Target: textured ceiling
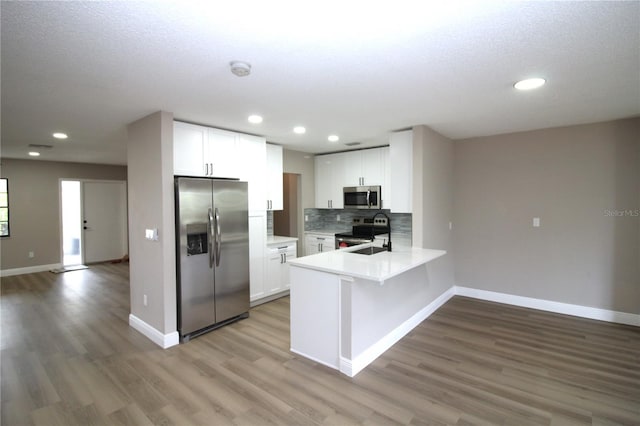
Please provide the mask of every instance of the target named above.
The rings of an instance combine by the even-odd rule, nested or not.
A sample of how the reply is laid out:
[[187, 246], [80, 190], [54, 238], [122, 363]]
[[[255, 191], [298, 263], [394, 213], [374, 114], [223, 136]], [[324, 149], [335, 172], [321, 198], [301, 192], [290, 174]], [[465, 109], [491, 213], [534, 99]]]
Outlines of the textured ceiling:
[[[177, 119], [267, 136], [268, 140], [296, 150], [316, 153], [347, 149], [344, 143], [359, 142], [366, 147], [386, 143], [389, 132], [422, 123], [453, 139], [615, 119], [640, 115], [640, 2], [558, 2], [402, 1], [386, 2], [326, 0], [322, 2], [271, 1], [205, 2], [1, 2], [2, 158], [27, 158], [28, 144], [51, 144], [53, 148], [42, 151], [41, 159], [126, 164], [126, 124], [158, 110], [172, 111]], [[512, 83], [529, 76], [542, 76], [549, 81], [541, 90], [516, 93]], [[252, 75], [240, 79], [230, 73], [228, 63], [234, 59], [252, 63]], [[265, 118], [261, 125], [248, 124], [247, 115], [257, 113]], [[67, 131], [69, 141], [55, 141], [50, 136], [53, 131]], [[307, 127], [306, 135], [293, 135], [292, 126], [301, 124]], [[339, 143], [328, 143], [326, 137], [333, 133], [340, 135]]]

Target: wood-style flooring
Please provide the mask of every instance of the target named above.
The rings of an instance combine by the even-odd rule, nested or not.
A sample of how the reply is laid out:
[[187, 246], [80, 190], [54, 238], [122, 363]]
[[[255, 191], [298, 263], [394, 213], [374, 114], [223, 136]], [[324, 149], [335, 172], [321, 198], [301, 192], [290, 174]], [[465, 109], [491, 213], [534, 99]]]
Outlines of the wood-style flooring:
[[315, 424], [508, 425], [640, 425], [640, 329], [458, 297], [451, 300], [353, 379], [289, 352], [289, 298], [285, 298], [253, 308], [249, 318], [163, 351], [129, 326], [128, 266], [116, 263], [57, 275], [47, 272], [3, 278], [1, 284], [1, 425], [251, 425], [274, 424], [311, 425]]

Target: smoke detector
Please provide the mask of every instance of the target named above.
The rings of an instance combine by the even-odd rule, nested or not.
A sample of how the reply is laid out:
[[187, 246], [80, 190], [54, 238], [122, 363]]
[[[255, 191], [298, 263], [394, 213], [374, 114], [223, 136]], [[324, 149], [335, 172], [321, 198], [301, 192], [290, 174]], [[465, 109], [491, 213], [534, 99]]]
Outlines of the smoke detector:
[[229, 63], [231, 71], [235, 76], [242, 77], [249, 75], [251, 71], [251, 65], [248, 63], [240, 61], [233, 61]]

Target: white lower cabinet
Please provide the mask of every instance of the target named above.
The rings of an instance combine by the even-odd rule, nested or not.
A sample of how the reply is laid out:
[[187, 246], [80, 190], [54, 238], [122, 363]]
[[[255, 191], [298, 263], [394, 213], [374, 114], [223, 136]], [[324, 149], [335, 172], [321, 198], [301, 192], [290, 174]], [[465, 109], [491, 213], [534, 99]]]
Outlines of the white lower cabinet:
[[268, 295], [275, 294], [289, 289], [290, 285], [288, 260], [296, 258], [297, 244], [294, 242], [285, 245], [269, 246], [267, 250], [267, 273], [266, 282], [268, 289]]
[[250, 237], [250, 302], [255, 305], [268, 301], [276, 297], [281, 293], [289, 290], [290, 286], [288, 260], [292, 259], [297, 257], [297, 242], [286, 237], [274, 237], [278, 241], [272, 242], [272, 237], [266, 238], [266, 217], [262, 216], [249, 217]]
[[331, 251], [335, 250], [335, 237], [333, 236], [321, 234], [313, 234], [307, 233], [305, 236], [305, 255], [310, 255], [322, 252]]

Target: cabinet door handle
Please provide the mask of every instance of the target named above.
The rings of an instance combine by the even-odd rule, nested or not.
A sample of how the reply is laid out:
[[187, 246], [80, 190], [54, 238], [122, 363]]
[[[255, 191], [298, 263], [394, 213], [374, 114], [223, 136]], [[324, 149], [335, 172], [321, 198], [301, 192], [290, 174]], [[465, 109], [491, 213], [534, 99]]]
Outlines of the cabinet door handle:
[[287, 261], [287, 257], [286, 253], [283, 254], [284, 260], [283, 264], [284, 263], [288, 262]]
[[205, 169], [205, 175], [208, 175], [208, 163], [204, 163]]

